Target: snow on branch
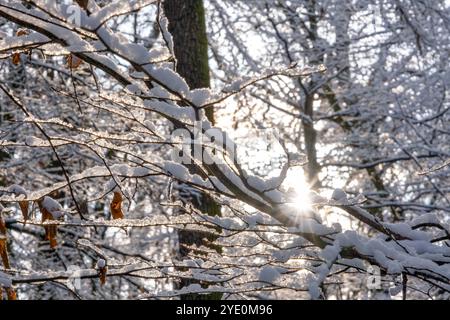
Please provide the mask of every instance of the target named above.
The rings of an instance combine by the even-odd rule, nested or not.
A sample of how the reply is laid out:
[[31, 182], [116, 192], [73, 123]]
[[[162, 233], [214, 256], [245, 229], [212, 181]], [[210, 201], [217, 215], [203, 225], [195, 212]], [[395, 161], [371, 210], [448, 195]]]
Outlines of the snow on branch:
[[[161, 52], [161, 59], [142, 44], [132, 41], [111, 27], [116, 18], [138, 12], [143, 8], [160, 2], [152, 0], [114, 1], [100, 8], [91, 0], [74, 20], [70, 7], [53, 5], [46, 1], [32, 1], [28, 7], [18, 2], [0, 4], [0, 16], [32, 31], [25, 35], [3, 38], [0, 42], [0, 53], [24, 52], [46, 45], [44, 52], [58, 49], [65, 55], [71, 74], [85, 62], [84, 72], [94, 80], [80, 93], [73, 81], [74, 92], [66, 95], [76, 100], [82, 121], [75, 122], [71, 116], [62, 119], [41, 113], [37, 108], [27, 108], [23, 99], [1, 84], [2, 93], [23, 112], [18, 122], [22, 125], [34, 125], [42, 138], [34, 136], [20, 137], [1, 142], [1, 146], [42, 150], [51, 149], [57, 161], [52, 170], [64, 175], [65, 181], [58, 180], [35, 190], [26, 190], [19, 185], [0, 189], [0, 200], [7, 204], [22, 203], [39, 206], [41, 218], [9, 220], [8, 226], [29, 234], [36, 234], [36, 227], [44, 227], [48, 238], [49, 230], [76, 237], [81, 230], [99, 228], [121, 230], [155, 227], [199, 232], [204, 240], [227, 247], [227, 238], [252, 233], [254, 243], [239, 242], [262, 261], [257, 279], [249, 279], [243, 274], [228, 273], [235, 257], [211, 252], [204, 246], [190, 248], [201, 257], [207, 252], [212, 261], [194, 260], [185, 263], [197, 265], [204, 273], [191, 270], [188, 274], [163, 268], [154, 268], [145, 263], [131, 263], [122, 267], [97, 258], [96, 268], [83, 268], [78, 275], [80, 279], [104, 276], [141, 276], [150, 279], [184, 276], [214, 284], [205, 289], [196, 284], [177, 290], [162, 292], [158, 296], [169, 297], [189, 293], [210, 292], [236, 293], [263, 290], [268, 283], [271, 290], [284, 288], [281, 278], [290, 272], [299, 272], [300, 266], [293, 271], [277, 265], [285, 258], [300, 256], [298, 248], [314, 247], [308, 252], [318, 263], [308, 269], [312, 275], [305, 279], [309, 287], [297, 286], [295, 290], [308, 291], [313, 299], [321, 296], [320, 288], [339, 264], [355, 268], [356, 261], [364, 261], [377, 266], [386, 274], [410, 276], [430, 283], [450, 293], [449, 228], [433, 215], [409, 222], [387, 223], [362, 208], [361, 203], [348, 201], [346, 192], [337, 188], [329, 201], [312, 204], [342, 210], [369, 229], [372, 237], [325, 224], [313, 207], [303, 211], [290, 205], [291, 196], [282, 186], [290, 166], [288, 150], [284, 148], [288, 160], [277, 177], [265, 178], [247, 172], [233, 155], [241, 147], [223, 130], [212, 126], [205, 116], [204, 108], [215, 107], [231, 96], [238, 95], [260, 82], [279, 76], [286, 76], [298, 80], [325, 72], [325, 66], [301, 67], [296, 62], [285, 68], [271, 68], [254, 77], [242, 77], [227, 85], [218, 93], [208, 89], [191, 89], [166, 58], [168, 52], [173, 56], [173, 40], [168, 32], [167, 19], [158, 7], [158, 23], [166, 47]], [[227, 207], [234, 217], [206, 216], [183, 202], [173, 201], [170, 187], [167, 196], [153, 194], [154, 185], [164, 185], [169, 180], [175, 180], [212, 197], [234, 202]], [[14, 272], [13, 278], [0, 273], [0, 284], [5, 287], [15, 284], [68, 280], [72, 275], [69, 271], [35, 272]], [[127, 212], [136, 210], [138, 197], [143, 204], [139, 211], [147, 213], [146, 208], [165, 207], [179, 207], [185, 214], [150, 215], [136, 219], [123, 219], [122, 205], [128, 204]], [[85, 217], [90, 212], [79, 203], [76, 194], [83, 194], [86, 203], [94, 200], [88, 196], [95, 194], [99, 200], [111, 193], [113, 198], [109, 205], [112, 221], [100, 217], [109, 207], [91, 208], [97, 217]], [[75, 145], [89, 162], [89, 168], [67, 170], [63, 162], [77, 162], [66, 155]], [[164, 148], [167, 153], [182, 154], [187, 163], [172, 161], [156, 154]], [[272, 255], [257, 252], [258, 241], [278, 251]], [[168, 133], [168, 127], [184, 132], [185, 141], [177, 141]], [[84, 220], [63, 214], [45, 219], [45, 209], [51, 213], [78, 213]], [[374, 167], [385, 160], [376, 160], [353, 164], [362, 168]], [[215, 269], [214, 259], [223, 259], [229, 263], [225, 271]], [[104, 125], [92, 110], [105, 114], [110, 124]], [[108, 248], [124, 256], [128, 255], [125, 249]], [[237, 281], [233, 288], [226, 288], [222, 282]], [[87, 185], [86, 180], [102, 181], [101, 185]], [[59, 193], [62, 200], [58, 202], [49, 196]], [[158, 128], [153, 124], [163, 118], [163, 125]], [[41, 180], [55, 178], [48, 172]], [[197, 141], [200, 134], [210, 141]], [[445, 167], [446, 163], [427, 174]], [[129, 164], [118, 164], [114, 161], [123, 161]], [[98, 84], [100, 74], [104, 83]], [[85, 115], [82, 108], [91, 110]], [[197, 146], [201, 158], [195, 154]], [[73, 202], [77, 210], [70, 210]], [[130, 186], [135, 182], [134, 193]], [[105, 194], [99, 197], [101, 188]]]

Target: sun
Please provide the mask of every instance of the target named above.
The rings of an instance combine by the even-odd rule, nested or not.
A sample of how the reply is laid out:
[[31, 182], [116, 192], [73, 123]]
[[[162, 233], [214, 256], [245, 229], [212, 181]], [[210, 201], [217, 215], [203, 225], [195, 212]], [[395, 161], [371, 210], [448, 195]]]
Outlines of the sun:
[[293, 190], [292, 197], [289, 201], [292, 205], [296, 207], [300, 212], [308, 211], [312, 209], [311, 200], [309, 196], [310, 194], [310, 187], [305, 178], [303, 169], [300, 167], [291, 167], [288, 172], [285, 180], [283, 184], [287, 188]]
[[[304, 170], [300, 167], [294, 167], [289, 169], [287, 176], [283, 184], [285, 187], [293, 191], [289, 200], [289, 204], [296, 209], [300, 216], [303, 214], [312, 212], [318, 210], [313, 204], [317, 196], [312, 190], [305, 177]], [[325, 215], [321, 214], [320, 215], [326, 225], [339, 224], [342, 230], [353, 230], [352, 219], [342, 209], [333, 208], [333, 210], [327, 210]]]
[[308, 211], [312, 209], [310, 199], [307, 193], [308, 192], [299, 192], [301, 193], [297, 193], [294, 199], [293, 203], [296, 208], [303, 212], [306, 211]]

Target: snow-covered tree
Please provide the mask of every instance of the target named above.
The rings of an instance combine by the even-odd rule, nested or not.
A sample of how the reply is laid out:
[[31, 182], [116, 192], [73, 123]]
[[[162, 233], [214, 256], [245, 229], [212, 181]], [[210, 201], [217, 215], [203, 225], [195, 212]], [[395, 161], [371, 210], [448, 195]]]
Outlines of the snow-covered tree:
[[[5, 298], [37, 299], [62, 298], [99, 299], [172, 298], [191, 294], [230, 298], [385, 298], [392, 297], [447, 299], [450, 291], [449, 175], [448, 110], [448, 5], [440, 2], [381, 1], [205, 1], [212, 88], [193, 82], [206, 76], [204, 67], [185, 64], [187, 73], [176, 66], [186, 48], [179, 48], [170, 14], [170, 1], [143, 0], [127, 1], [14, 1], [0, 1], [0, 146], [0, 250], [3, 266], [0, 271], [0, 295]], [[179, 233], [202, 235], [201, 240], [185, 246], [187, 255], [178, 255]], [[202, 208], [206, 199], [221, 209], [218, 216]], [[184, 34], [194, 42], [200, 40], [194, 32]], [[279, 133], [269, 136], [269, 129]]]

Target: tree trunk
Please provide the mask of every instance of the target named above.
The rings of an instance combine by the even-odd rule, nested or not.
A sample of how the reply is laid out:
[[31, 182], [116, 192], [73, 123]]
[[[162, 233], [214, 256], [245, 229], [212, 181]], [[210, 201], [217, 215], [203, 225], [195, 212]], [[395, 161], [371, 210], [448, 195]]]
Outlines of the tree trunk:
[[[308, 160], [307, 169], [307, 176], [308, 182], [312, 189], [318, 189], [320, 185], [319, 177], [320, 167], [317, 157], [317, 151], [316, 147], [317, 141], [317, 133], [314, 127], [313, 121], [310, 122], [302, 121], [303, 124], [305, 148]], [[310, 33], [308, 34], [312, 44], [312, 56], [309, 61], [311, 65], [317, 65], [323, 63], [323, 54], [319, 54], [320, 50], [317, 46], [317, 37], [318, 21], [316, 15], [316, 4], [315, 0], [310, 0], [307, 5], [309, 26]], [[312, 120], [314, 115], [314, 92], [309, 91], [317, 85], [312, 78], [310, 82], [306, 87], [303, 109], [304, 113]]]
[[[172, 35], [174, 42], [174, 50], [177, 61], [176, 70], [184, 78], [191, 89], [200, 88], [205, 88], [210, 86], [210, 80], [208, 60], [208, 43], [206, 34], [205, 13], [203, 4], [203, 0], [165, 0], [163, 4], [165, 14], [169, 21], [169, 31]], [[211, 108], [205, 112], [209, 120], [214, 123], [213, 109]]]
[[[203, 0], [166, 0], [162, 3], [165, 14], [169, 21], [169, 31], [172, 35], [174, 44], [174, 50], [176, 61], [176, 71], [184, 78], [191, 89], [210, 87], [210, 81], [208, 59], [208, 44], [206, 32], [205, 16]], [[198, 232], [179, 231], [179, 241], [180, 247], [179, 254], [181, 259], [190, 255], [191, 251], [187, 246], [198, 245], [199, 246], [215, 239]], [[221, 214], [221, 208], [214, 200], [207, 195], [201, 193], [199, 197], [193, 196], [189, 197], [193, 205], [202, 212], [213, 216]], [[207, 294], [207, 295], [192, 294], [180, 295], [181, 300], [213, 300], [222, 298], [220, 293]], [[206, 109], [206, 115], [213, 124], [214, 120], [213, 108]], [[181, 279], [179, 286], [183, 287], [196, 282], [189, 279]], [[220, 251], [220, 248], [214, 247], [215, 250]], [[199, 283], [204, 287], [207, 285]]]

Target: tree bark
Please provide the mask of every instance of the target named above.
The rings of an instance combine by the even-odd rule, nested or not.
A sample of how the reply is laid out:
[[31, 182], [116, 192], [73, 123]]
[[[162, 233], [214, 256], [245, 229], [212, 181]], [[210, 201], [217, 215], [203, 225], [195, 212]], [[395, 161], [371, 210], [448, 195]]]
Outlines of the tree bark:
[[[203, 0], [165, 0], [162, 7], [169, 22], [168, 30], [172, 34], [174, 45], [174, 52], [176, 60], [176, 71], [184, 78], [191, 89], [210, 87], [210, 80], [208, 60], [208, 44], [206, 32], [205, 15]], [[179, 253], [181, 259], [190, 255], [194, 251], [188, 248], [194, 245], [199, 246], [215, 240], [216, 239], [198, 232], [178, 231], [180, 248]], [[206, 194], [200, 193], [200, 196], [193, 195], [190, 200], [194, 206], [202, 212], [212, 216], [221, 215], [221, 208], [213, 199]], [[214, 300], [222, 298], [220, 293], [213, 293], [211, 294], [188, 294], [179, 296], [183, 300]], [[214, 124], [214, 115], [212, 107], [206, 110], [206, 117]], [[196, 282], [189, 279], [182, 279], [179, 284], [180, 288]], [[216, 251], [220, 252], [220, 248], [214, 247]], [[199, 284], [206, 287], [206, 284]]]
[[[210, 87], [210, 80], [208, 60], [208, 44], [206, 32], [205, 12], [203, 4], [203, 0], [165, 0], [163, 4], [164, 11], [169, 21], [169, 31], [172, 35], [174, 43], [174, 51], [177, 62], [176, 71], [184, 78], [191, 89]], [[214, 124], [214, 118], [213, 109], [210, 108], [205, 112], [209, 120]]]

